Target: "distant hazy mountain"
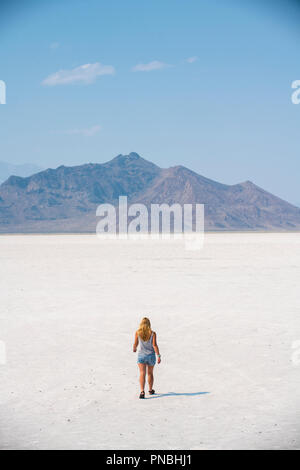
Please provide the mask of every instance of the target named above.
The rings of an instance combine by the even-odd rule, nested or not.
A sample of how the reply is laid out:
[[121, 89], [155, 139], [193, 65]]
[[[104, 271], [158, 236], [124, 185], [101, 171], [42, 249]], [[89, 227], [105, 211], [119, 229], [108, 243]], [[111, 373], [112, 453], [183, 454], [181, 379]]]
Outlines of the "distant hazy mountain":
[[249, 181], [231, 186], [222, 184], [206, 178], [182, 166], [178, 166], [167, 169], [162, 169], [134, 153], [127, 155], [120, 155], [105, 164], [89, 164], [73, 167], [62, 166], [54, 170], [49, 169], [25, 178], [12, 176], [0, 186], [0, 232], [84, 232], [95, 231], [97, 221], [95, 215], [97, 205], [106, 202], [117, 205], [119, 195], [127, 195], [130, 202], [141, 202], [149, 206], [152, 203], [205, 203], [205, 230], [300, 230], [300, 209], [265, 191]]
[[7, 179], [12, 175], [20, 176], [22, 177], [26, 177], [32, 175], [37, 172], [42, 170], [43, 169], [37, 166], [38, 165], [29, 164], [15, 165], [10, 163], [4, 162], [0, 162], [0, 183], [4, 182]]

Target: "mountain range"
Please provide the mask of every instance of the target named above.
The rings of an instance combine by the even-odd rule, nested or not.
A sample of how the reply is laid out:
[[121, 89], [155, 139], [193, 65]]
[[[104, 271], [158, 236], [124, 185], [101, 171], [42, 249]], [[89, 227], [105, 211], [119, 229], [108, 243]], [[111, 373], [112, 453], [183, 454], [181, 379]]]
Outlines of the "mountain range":
[[102, 203], [118, 204], [119, 195], [127, 195], [129, 203], [140, 202], [148, 206], [152, 203], [182, 204], [189, 203], [205, 203], [205, 229], [213, 231], [266, 230], [279, 231], [300, 230], [300, 209], [271, 194], [249, 181], [233, 185], [228, 185], [217, 182], [200, 175], [182, 166], [177, 166], [166, 169], [161, 168], [134, 153], [127, 155], [119, 155], [109, 162], [102, 164], [87, 164], [71, 167], [61, 166], [56, 169], [48, 169], [27, 177], [11, 176], [0, 186], [0, 233], [16, 233], [95, 232], [97, 221], [95, 214], [97, 206]]

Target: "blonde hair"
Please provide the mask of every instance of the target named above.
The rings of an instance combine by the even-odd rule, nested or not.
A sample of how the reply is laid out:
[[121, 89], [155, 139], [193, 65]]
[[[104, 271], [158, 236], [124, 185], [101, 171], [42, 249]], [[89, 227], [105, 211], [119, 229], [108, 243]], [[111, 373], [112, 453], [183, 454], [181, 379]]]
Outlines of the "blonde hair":
[[150, 338], [152, 333], [150, 320], [146, 317], [144, 317], [141, 322], [138, 330], [137, 331], [139, 337], [144, 341], [148, 341]]

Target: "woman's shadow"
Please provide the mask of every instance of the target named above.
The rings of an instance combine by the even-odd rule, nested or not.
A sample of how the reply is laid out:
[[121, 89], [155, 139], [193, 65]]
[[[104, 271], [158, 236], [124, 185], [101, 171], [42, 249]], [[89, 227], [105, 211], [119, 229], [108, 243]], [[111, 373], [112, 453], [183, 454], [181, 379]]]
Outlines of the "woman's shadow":
[[153, 396], [146, 398], [148, 399], [159, 398], [173, 396], [196, 396], [209, 394], [211, 392], [201, 392], [187, 393], [183, 393], [167, 392], [169, 393], [156, 394]]

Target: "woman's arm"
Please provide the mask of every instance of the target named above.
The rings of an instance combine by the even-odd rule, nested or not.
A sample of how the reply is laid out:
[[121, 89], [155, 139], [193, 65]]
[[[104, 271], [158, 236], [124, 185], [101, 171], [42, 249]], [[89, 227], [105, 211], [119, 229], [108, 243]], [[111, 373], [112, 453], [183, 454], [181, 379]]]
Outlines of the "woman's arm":
[[135, 336], [133, 347], [133, 352], [136, 352], [137, 350], [138, 345], [139, 341], [138, 340], [138, 335], [136, 331]]
[[158, 363], [162, 362], [161, 361], [161, 357], [159, 351], [158, 345], [157, 344], [157, 340], [156, 333], [154, 333], [153, 336], [153, 347], [158, 357]]

